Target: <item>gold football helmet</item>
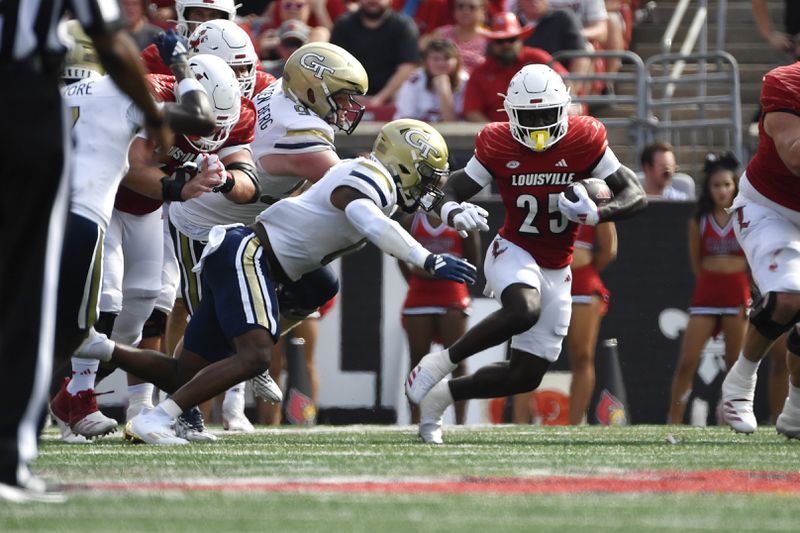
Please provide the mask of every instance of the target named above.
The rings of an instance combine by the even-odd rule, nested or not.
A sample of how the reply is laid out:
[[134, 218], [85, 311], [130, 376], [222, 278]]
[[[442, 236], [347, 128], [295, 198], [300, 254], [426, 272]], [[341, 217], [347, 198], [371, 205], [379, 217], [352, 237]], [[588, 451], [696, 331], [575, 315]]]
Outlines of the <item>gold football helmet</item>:
[[64, 43], [67, 47], [67, 52], [64, 63], [61, 79], [64, 84], [69, 84], [87, 78], [105, 75], [105, 70], [100, 61], [92, 42], [77, 20], [69, 20], [59, 25], [59, 33]]
[[368, 75], [359, 61], [344, 49], [333, 44], [316, 42], [307, 44], [297, 49], [288, 59], [285, 65], [282, 81], [283, 90], [290, 98], [316, 113], [319, 117], [349, 134], [355, 129], [364, 112], [364, 107], [355, 100], [353, 96], [366, 94], [368, 87]]
[[405, 212], [415, 212], [420, 206], [426, 211], [430, 211], [443, 195], [438, 185], [449, 176], [448, 148], [444, 139], [438, 131], [427, 123], [412, 119], [400, 119], [388, 123], [383, 126], [373, 146], [372, 156], [378, 160], [389, 172], [393, 177], [398, 189], [398, 203]]

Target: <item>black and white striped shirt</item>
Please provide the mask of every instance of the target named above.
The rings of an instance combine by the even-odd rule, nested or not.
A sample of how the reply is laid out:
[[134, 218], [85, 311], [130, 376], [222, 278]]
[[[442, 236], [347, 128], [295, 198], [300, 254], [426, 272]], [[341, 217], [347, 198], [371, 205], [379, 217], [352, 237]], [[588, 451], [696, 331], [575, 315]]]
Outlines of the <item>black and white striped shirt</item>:
[[114, 31], [124, 26], [124, 18], [118, 0], [0, 0], [0, 64], [26, 61], [35, 56], [51, 56], [63, 54], [65, 49], [57, 34], [57, 27], [67, 9], [78, 19], [89, 35], [98, 35]]

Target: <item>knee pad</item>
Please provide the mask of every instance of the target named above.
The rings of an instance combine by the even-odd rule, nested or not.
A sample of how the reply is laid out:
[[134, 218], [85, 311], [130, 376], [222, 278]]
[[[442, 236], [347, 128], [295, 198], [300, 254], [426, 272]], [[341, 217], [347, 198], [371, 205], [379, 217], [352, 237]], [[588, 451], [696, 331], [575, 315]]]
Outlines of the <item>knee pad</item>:
[[158, 309], [154, 309], [149, 318], [145, 322], [142, 331], [142, 337], [145, 338], [162, 336], [166, 330], [167, 314]]
[[336, 295], [339, 290], [339, 282], [336, 276], [330, 268], [326, 266], [308, 273], [296, 281], [282, 285], [278, 291], [278, 300], [281, 312], [285, 316], [303, 318], [309, 315]]
[[110, 337], [113, 331], [115, 321], [118, 315], [116, 313], [104, 312], [101, 311], [94, 325], [95, 330], [106, 335]]
[[776, 304], [776, 296], [772, 291], [762, 296], [749, 315], [750, 322], [762, 336], [771, 340], [775, 340], [783, 334], [791, 329], [800, 319], [800, 312], [797, 313], [789, 323], [783, 324], [776, 322], [772, 317]]

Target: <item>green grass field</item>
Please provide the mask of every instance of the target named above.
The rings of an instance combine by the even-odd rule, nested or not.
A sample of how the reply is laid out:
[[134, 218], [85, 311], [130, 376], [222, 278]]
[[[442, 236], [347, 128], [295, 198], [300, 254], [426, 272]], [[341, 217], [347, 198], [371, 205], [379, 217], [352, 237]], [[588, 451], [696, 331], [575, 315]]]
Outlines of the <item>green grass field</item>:
[[[772, 428], [761, 428], [752, 436], [737, 435], [725, 428], [693, 428], [658, 426], [556, 428], [527, 426], [447, 428], [444, 447], [418, 443], [414, 428], [361, 426], [262, 430], [250, 435], [222, 434], [220, 442], [179, 447], [157, 447], [125, 444], [119, 436], [102, 438], [90, 445], [63, 445], [49, 429], [34, 469], [49, 479], [66, 484], [70, 500], [64, 504], [0, 504], [0, 531], [323, 531], [413, 532], [418, 531], [690, 531], [798, 531], [800, 443], [777, 436]], [[673, 434], [676, 444], [664, 441]]]

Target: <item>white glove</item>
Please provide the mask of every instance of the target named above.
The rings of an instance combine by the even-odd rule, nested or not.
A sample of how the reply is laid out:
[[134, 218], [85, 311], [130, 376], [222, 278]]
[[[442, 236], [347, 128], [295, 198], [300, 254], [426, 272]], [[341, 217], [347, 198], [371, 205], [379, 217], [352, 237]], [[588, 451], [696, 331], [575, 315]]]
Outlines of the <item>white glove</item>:
[[441, 211], [442, 219], [447, 223], [449, 216], [452, 212], [456, 211], [453, 217], [452, 227], [457, 230], [464, 236], [466, 236], [466, 232], [478, 230], [479, 231], [488, 231], [489, 229], [486, 218], [489, 212], [477, 205], [466, 202], [459, 204], [455, 202], [448, 202], [442, 207]]
[[573, 188], [578, 200], [574, 202], [567, 199], [564, 192], [560, 193], [558, 199], [558, 207], [562, 214], [571, 221], [592, 226], [597, 225], [599, 221], [599, 214], [597, 205], [589, 196], [583, 184], [577, 183]]

